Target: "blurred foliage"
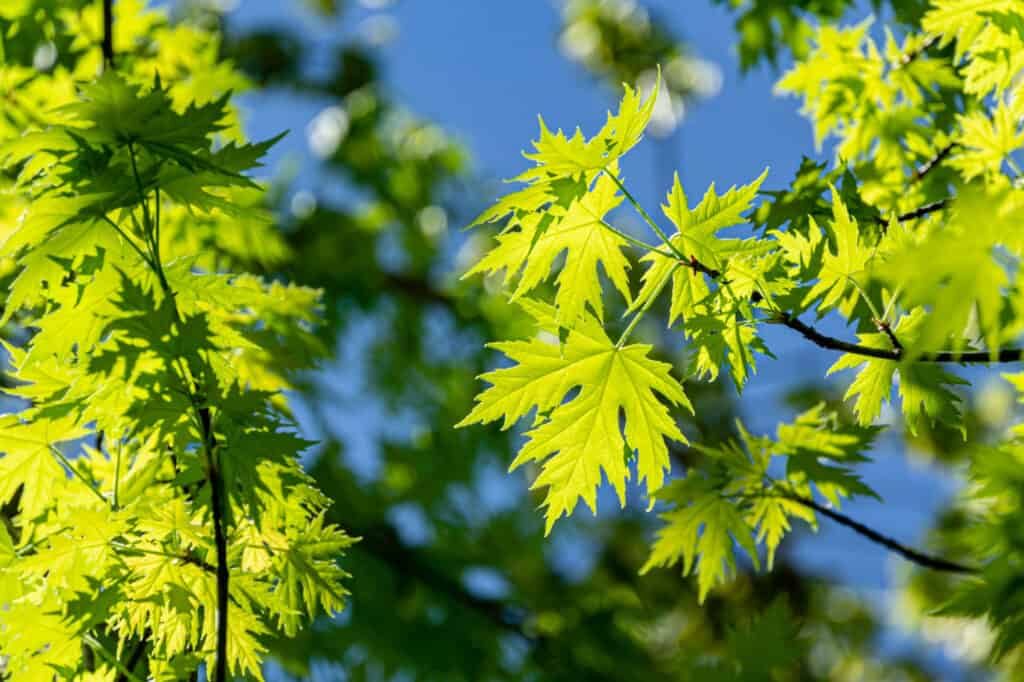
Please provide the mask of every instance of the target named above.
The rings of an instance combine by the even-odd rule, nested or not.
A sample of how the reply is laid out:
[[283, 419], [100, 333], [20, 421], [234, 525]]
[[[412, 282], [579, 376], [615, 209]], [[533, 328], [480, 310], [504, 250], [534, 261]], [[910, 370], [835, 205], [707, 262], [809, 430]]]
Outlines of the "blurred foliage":
[[[381, 84], [382, 57], [360, 40], [333, 43], [327, 69], [309, 69], [310, 55], [324, 49], [299, 32], [278, 24], [240, 32], [208, 2], [178, 7], [181, 25], [221, 26], [227, 31], [219, 55], [240, 67], [255, 87], [322, 107], [307, 131], [322, 183], [313, 191], [280, 177], [270, 192], [281, 235], [258, 235], [242, 248], [238, 239], [202, 229], [190, 236], [239, 267], [323, 289], [327, 323], [319, 332], [336, 357], [317, 374], [305, 375], [293, 400], [296, 411], [321, 445], [308, 467], [334, 504], [327, 519], [362, 539], [345, 558], [353, 593], [344, 612], [293, 639], [267, 642], [281, 670], [294, 677], [361, 680], [820, 680], [930, 679], [919, 663], [878, 657], [879, 622], [865, 603], [821, 577], [796, 570], [782, 545], [773, 573], [755, 576], [740, 562], [738, 579], [712, 592], [699, 607], [697, 585], [668, 570], [640, 576], [657, 523], [640, 509], [565, 521], [550, 543], [522, 480], [504, 475], [519, 435], [491, 429], [452, 429], [470, 411], [477, 376], [496, 363], [482, 341], [526, 335], [531, 325], [490, 289], [455, 279], [483, 251], [482, 239], [457, 232], [481, 209], [470, 190], [478, 188], [464, 148], [441, 128], [406, 111]], [[636, 2], [583, 1], [566, 4], [561, 42], [571, 56], [609, 84], [653, 82], [652, 74], [661, 63], [665, 87], [678, 102], [712, 93], [715, 79], [667, 27]], [[942, 166], [904, 196], [886, 192], [886, 167], [858, 146], [840, 172], [808, 159], [789, 189], [770, 192], [754, 221], [770, 229], [831, 208], [823, 194], [834, 183], [853, 217], [866, 223], [885, 212], [935, 196], [950, 176]], [[814, 20], [835, 20], [849, 7], [849, 1], [729, 0], [736, 13], [743, 68], [790, 51], [806, 57]], [[715, 448], [736, 437], [734, 394], [721, 382], [685, 386], [700, 415], [673, 413], [689, 436]], [[968, 455], [941, 426], [920, 428], [912, 443], [950, 466], [964, 463]], [[931, 609], [950, 588], [945, 576], [915, 573], [914, 614]], [[969, 510], [955, 510], [944, 521], [935, 542], [953, 557], [969, 550], [961, 534]], [[660, 360], [683, 365], [667, 334], [643, 328], [644, 341], [658, 344]], [[320, 21], [343, 22], [353, 3], [311, 1]], [[974, 409], [963, 415], [971, 435], [996, 429]], [[914, 21], [923, 2], [893, 3], [900, 20]], [[804, 409], [816, 403], [824, 391], [815, 385], [793, 399]], [[682, 447], [671, 454], [683, 467], [706, 455]], [[904, 163], [928, 160], [936, 145], [899, 158]], [[7, 125], [20, 125], [16, 109], [7, 108]], [[58, 64], [75, 51], [58, 43]], [[659, 301], [651, 314], [668, 315], [668, 305]], [[954, 637], [964, 623], [956, 619], [945, 635]], [[1016, 494], [1009, 479], [997, 495]], [[28, 65], [36, 55], [18, 55]]]
[[[488, 429], [451, 429], [469, 410], [475, 377], [494, 363], [481, 341], [527, 332], [529, 323], [486, 289], [453, 279], [483, 246], [479, 238], [454, 231], [480, 209], [465, 190], [476, 185], [462, 148], [438, 127], [404, 111], [379, 83], [380, 57], [359, 41], [334, 45], [331, 73], [309, 76], [305, 64], [311, 51], [302, 34], [275, 27], [248, 33], [230, 30], [224, 53], [238, 62], [253, 82], [288, 96], [326, 103], [317, 120], [336, 123], [345, 133], [326, 136], [319, 173], [356, 194], [352, 201], [280, 185], [278, 209], [293, 257], [287, 272], [299, 281], [324, 288], [330, 324], [323, 333], [338, 350], [338, 361], [306, 382], [300, 408], [325, 442], [310, 470], [336, 503], [330, 518], [364, 539], [352, 549], [347, 566], [355, 585], [348, 610], [299, 641], [273, 645], [283, 669], [297, 676], [341, 676], [356, 680], [411, 680], [850, 679], [923, 679], [919, 667], [910, 661], [878, 662], [873, 653], [876, 622], [865, 604], [790, 566], [783, 548], [773, 574], [741, 577], [697, 606], [695, 588], [668, 571], [639, 577], [653, 529], [650, 518], [631, 509], [612, 518], [574, 519], [549, 545], [521, 485], [504, 478], [515, 436]], [[683, 99], [703, 93], [686, 46], [638, 6], [624, 13], [608, 1], [567, 5], [562, 43], [597, 30], [600, 35], [584, 64], [612, 84], [641, 81], [663, 63], [666, 86]], [[703, 406], [699, 422], [682, 418], [686, 432], [710, 444], [733, 436], [735, 407], [722, 383], [687, 388], [693, 401]], [[789, 656], [766, 658], [745, 634], [760, 627], [772, 630], [766, 648], [786, 641]], [[356, 437], [343, 424], [360, 420], [370, 404], [369, 419], [386, 424], [379, 431]], [[701, 455], [686, 449], [673, 454], [681, 463]], [[329, 378], [351, 376], [342, 390]]]
[[[808, 54], [816, 23], [837, 22], [850, 10], [857, 8], [856, 0], [712, 0], [719, 4], [727, 5], [737, 16], [735, 26], [738, 39], [737, 45], [741, 69], [746, 71], [764, 60], [777, 67], [780, 55], [787, 51], [796, 59], [804, 59]], [[918, 24], [928, 4], [927, 0], [871, 0], [871, 7], [877, 12], [885, 8], [891, 10], [899, 23], [910, 25]]]
[[662, 90], [651, 126], [651, 132], [656, 135], [663, 135], [671, 132], [682, 122], [687, 102], [714, 96], [721, 89], [721, 75], [716, 65], [692, 55], [686, 43], [670, 32], [663, 21], [641, 4], [628, 0], [568, 0], [563, 7], [563, 24], [559, 44], [564, 54], [607, 83], [616, 93], [622, 84], [636, 85], [646, 92], [655, 86], [658, 69], [662, 70]]

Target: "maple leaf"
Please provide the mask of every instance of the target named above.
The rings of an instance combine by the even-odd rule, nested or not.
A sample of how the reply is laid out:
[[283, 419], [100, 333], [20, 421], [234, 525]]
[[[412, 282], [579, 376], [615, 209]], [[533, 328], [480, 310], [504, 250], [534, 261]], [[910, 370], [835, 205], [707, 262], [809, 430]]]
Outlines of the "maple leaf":
[[657, 498], [678, 503], [678, 508], [660, 515], [666, 524], [658, 533], [649, 557], [640, 571], [645, 573], [656, 567], [667, 567], [681, 562], [684, 575], [697, 571], [699, 602], [703, 602], [711, 588], [726, 581], [737, 570], [733, 548], [737, 542], [750, 556], [756, 567], [758, 563], [756, 548], [751, 528], [736, 505], [723, 494], [715, 482], [690, 473], [686, 478], [669, 484]]
[[621, 250], [629, 243], [605, 225], [605, 216], [623, 201], [615, 182], [603, 173], [597, 180], [593, 189], [559, 216], [533, 214], [522, 219], [514, 230], [498, 235], [498, 245], [464, 276], [505, 269], [505, 281], [511, 280], [522, 268], [518, 285], [511, 298], [515, 300], [527, 294], [548, 277], [557, 258], [564, 253], [565, 259], [556, 280], [557, 290], [554, 300], [560, 324], [571, 327], [588, 307], [601, 319], [603, 315], [602, 291], [598, 267], [603, 266], [604, 272], [627, 301], [631, 298], [627, 271], [630, 263]]
[[276, 575], [280, 578], [274, 594], [283, 606], [278, 615], [278, 622], [287, 636], [295, 636], [302, 623], [302, 614], [311, 619], [320, 610], [331, 613], [341, 611], [348, 592], [342, 582], [349, 575], [337, 565], [337, 560], [347, 548], [354, 544], [355, 540], [333, 525], [325, 523], [323, 513], [311, 520], [308, 526], [300, 529], [292, 537], [279, 533], [261, 538], [270, 546]]
[[[848, 306], [856, 302], [859, 291], [855, 288], [856, 278], [862, 274], [872, 256], [872, 250], [861, 243], [857, 222], [850, 215], [837, 190], [832, 186], [832, 198], [833, 218], [829, 226], [829, 232], [832, 242], [831, 246], [824, 250], [817, 282], [806, 295], [803, 306], [820, 299], [818, 311], [826, 311], [844, 303]], [[811, 237], [807, 244], [800, 244], [800, 259], [807, 258], [806, 249], [813, 248], [815, 238]], [[812, 216], [809, 221], [812, 234], [820, 231]], [[844, 296], [854, 287], [853, 295], [844, 302]]]
[[1020, 131], [1019, 116], [1005, 102], [1001, 102], [990, 115], [984, 111], [975, 111], [957, 117], [962, 129], [957, 139], [963, 151], [951, 160], [951, 164], [962, 171], [965, 181], [988, 174], [1000, 174], [1003, 170], [1003, 164], [1016, 151], [1024, 146], [1024, 132]]
[[[685, 256], [694, 258], [709, 268], [722, 269], [726, 260], [732, 255], [750, 249], [750, 244], [736, 239], [721, 239], [716, 236], [720, 230], [747, 222], [743, 214], [751, 209], [751, 205], [767, 175], [767, 168], [758, 179], [747, 185], [738, 188], [734, 185], [722, 195], [716, 194], [714, 182], [709, 187], [700, 203], [691, 210], [677, 172], [666, 202], [662, 207], [663, 212], [678, 230], [668, 238], [673, 246]], [[673, 285], [672, 300], [669, 324], [692, 313], [696, 305], [709, 294], [703, 274], [676, 268], [678, 260], [651, 251], [640, 260], [651, 264], [644, 274], [642, 288], [629, 310], [634, 311], [644, 307], [655, 294], [660, 291], [666, 278], [671, 276]]]
[[770, 352], [757, 333], [757, 329], [740, 315], [731, 299], [719, 293], [716, 309], [696, 313], [687, 322], [685, 331], [694, 351], [690, 354], [689, 371], [696, 377], [703, 377], [710, 381], [717, 380], [721, 368], [728, 365], [731, 376], [738, 390], [742, 390], [751, 373], [756, 370], [754, 351], [771, 356]]
[[[828, 369], [828, 374], [847, 369], [862, 367], [844, 395], [845, 400], [856, 398], [854, 409], [860, 425], [868, 426], [879, 416], [883, 402], [890, 401], [894, 377], [898, 374], [902, 409], [908, 429], [915, 435], [923, 417], [931, 423], [957, 424], [961, 422], [960, 398], [946, 387], [968, 383], [961, 378], [950, 373], [937, 364], [906, 362], [848, 354], [844, 354]], [[893, 327], [894, 334], [907, 344], [914, 344], [926, 319], [924, 309], [918, 308], [903, 317]], [[886, 349], [891, 348], [889, 336], [883, 333], [867, 333], [858, 336], [860, 344], [871, 348]]]
[[[457, 426], [503, 420], [504, 429], [536, 408], [540, 422], [526, 434], [527, 439], [511, 466], [511, 470], [531, 461], [541, 462], [541, 471], [532, 488], [546, 488], [546, 533], [561, 516], [571, 513], [580, 498], [596, 513], [596, 493], [604, 472], [624, 506], [626, 481], [630, 478], [626, 456], [635, 451], [639, 476], [650, 493], [660, 488], [670, 464], [665, 439], [687, 442], [671, 417], [669, 409], [656, 394], [663, 396], [670, 405], [693, 409], [680, 384], [669, 375], [669, 365], [648, 358], [652, 347], [638, 344], [616, 347], [593, 317], [584, 317], [568, 334], [563, 345], [539, 339], [491, 344], [516, 362], [514, 366], [489, 372], [480, 377], [492, 385], [477, 398], [477, 405]], [[524, 307], [537, 321], [540, 328], [550, 333], [558, 332], [552, 307], [524, 300]], [[578, 388], [580, 392], [566, 401], [568, 394]], [[625, 414], [624, 435], [619, 415]]]
[[932, 0], [930, 10], [922, 17], [922, 28], [929, 33], [941, 36], [941, 44], [946, 45], [956, 39], [957, 45], [957, 61], [969, 50], [973, 48], [976, 39], [989, 22], [991, 13], [1014, 11], [1020, 7], [1015, 0]]
[[0, 495], [0, 501], [10, 500], [20, 486], [24, 486], [20, 499], [21, 512], [29, 519], [35, 518], [51, 504], [55, 493], [64, 482], [66, 474], [54, 451], [58, 443], [70, 441], [86, 435], [88, 431], [77, 424], [73, 417], [42, 419], [22, 424], [16, 414], [3, 417], [0, 432]]
[[604, 169], [621, 157], [639, 142], [651, 118], [660, 86], [660, 72], [658, 80], [646, 102], [641, 98], [639, 90], [624, 84], [624, 93], [617, 114], [609, 113], [605, 124], [595, 136], [588, 140], [578, 128], [572, 137], [568, 137], [563, 131], [551, 132], [540, 117], [540, 138], [532, 144], [535, 151], [523, 154], [526, 158], [535, 162], [537, 167], [529, 170], [517, 177], [517, 181], [527, 182], [544, 181]]

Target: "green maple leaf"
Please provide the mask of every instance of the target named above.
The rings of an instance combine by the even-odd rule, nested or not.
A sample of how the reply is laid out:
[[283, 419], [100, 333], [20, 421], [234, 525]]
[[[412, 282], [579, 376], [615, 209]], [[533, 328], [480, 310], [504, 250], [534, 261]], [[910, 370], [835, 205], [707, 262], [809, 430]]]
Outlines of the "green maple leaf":
[[696, 311], [685, 324], [685, 332], [693, 348], [689, 360], [689, 372], [696, 377], [703, 377], [710, 381], [717, 380], [721, 368], [728, 366], [732, 378], [738, 390], [742, 390], [751, 373], [756, 372], [755, 352], [771, 356], [771, 352], [758, 335], [756, 327], [747, 320], [733, 300], [720, 289], [715, 296], [714, 306], [707, 306]]
[[[720, 230], [747, 222], [743, 215], [749, 210], [767, 174], [767, 169], [754, 182], [738, 188], [734, 185], [722, 195], [717, 195], [714, 183], [710, 185], [701, 202], [693, 209], [689, 208], [687, 198], [677, 173], [662, 211], [678, 230], [669, 237], [671, 244], [685, 256], [695, 258], [707, 267], [721, 269], [730, 256], [750, 250], [751, 244], [737, 239], [721, 239], [716, 235]], [[643, 285], [630, 310], [635, 311], [645, 306], [653, 295], [660, 291], [666, 278], [671, 276], [673, 287], [669, 325], [681, 317], [685, 319], [709, 293], [703, 274], [676, 268], [679, 264], [676, 259], [652, 252], [640, 259], [651, 264], [643, 276]]]
[[[825, 404], [820, 404], [798, 416], [791, 424], [780, 424], [772, 448], [776, 454], [787, 457], [786, 480], [803, 497], [812, 497], [811, 484], [835, 507], [840, 507], [842, 499], [859, 495], [880, 499], [876, 493], [861, 480], [851, 467], [870, 460], [863, 454], [871, 445], [881, 429], [877, 427], [850, 425], [839, 421], [835, 413], [825, 413]], [[807, 522], [814, 525], [813, 512]], [[801, 507], [804, 514], [808, 513], [807, 507]]]
[[721, 268], [726, 258], [740, 247], [740, 241], [733, 239], [720, 239], [716, 233], [726, 228], [745, 223], [744, 213], [750, 210], [760, 188], [768, 173], [768, 168], [759, 177], [749, 184], [740, 187], [732, 186], [722, 195], [717, 194], [714, 182], [710, 185], [699, 204], [691, 210], [688, 205], [688, 201], [677, 172], [666, 202], [662, 207], [663, 212], [676, 228], [678, 233], [670, 236], [670, 241], [687, 257], [694, 257], [708, 267]]
[[355, 540], [336, 527], [324, 522], [324, 516], [320, 514], [296, 532], [294, 537], [277, 534], [265, 538], [271, 548], [279, 582], [275, 589], [275, 596], [283, 606], [278, 615], [278, 623], [287, 636], [295, 636], [305, 617], [313, 618], [320, 608], [329, 613], [341, 611], [348, 591], [342, 584], [349, 575], [337, 565], [337, 560], [347, 548], [354, 544]]
[[557, 277], [555, 301], [559, 322], [568, 327], [583, 315], [588, 306], [599, 318], [603, 317], [602, 291], [599, 276], [599, 265], [625, 299], [630, 300], [628, 274], [629, 263], [622, 250], [628, 243], [604, 225], [604, 216], [622, 202], [614, 181], [603, 173], [591, 191], [557, 217], [534, 214], [523, 219], [515, 231], [507, 231], [498, 237], [498, 245], [465, 275], [506, 270], [506, 282], [522, 268], [518, 285], [513, 294], [513, 300], [528, 294], [548, 276], [557, 258], [564, 253], [565, 259]]
[[[502, 420], [505, 429], [535, 408], [540, 422], [527, 433], [527, 439], [511, 466], [512, 470], [532, 460], [541, 463], [541, 471], [532, 488], [547, 488], [545, 500], [547, 533], [561, 516], [571, 513], [581, 498], [596, 513], [596, 494], [604, 472], [624, 506], [626, 482], [630, 476], [625, 453], [636, 453], [638, 474], [650, 493], [660, 488], [670, 464], [665, 438], [687, 442], [658, 393], [672, 405], [693, 409], [679, 383], [669, 375], [669, 365], [649, 359], [650, 346], [635, 344], [617, 348], [594, 318], [585, 316], [568, 334], [563, 345], [539, 339], [492, 344], [517, 364], [485, 374], [480, 378], [493, 384], [477, 398], [477, 405], [458, 426]], [[556, 334], [555, 310], [541, 304], [524, 302], [524, 306], [537, 320], [541, 329]], [[577, 387], [580, 392], [568, 401], [566, 397]], [[624, 435], [619, 415], [625, 414]]]
[[[828, 371], [828, 375], [841, 370], [862, 367], [844, 395], [845, 400], [856, 398], [854, 408], [859, 424], [866, 426], [872, 424], [879, 414], [883, 403], [890, 400], [895, 374], [899, 374], [899, 392], [902, 402], [902, 409], [908, 429], [915, 435], [922, 419], [926, 418], [932, 423], [957, 424], [961, 422], [960, 398], [946, 387], [969, 383], [936, 364], [905, 362], [845, 354]], [[907, 344], [914, 344], [927, 318], [923, 309], [917, 308], [910, 314], [902, 317], [892, 329], [895, 335]], [[858, 336], [860, 344], [872, 348], [891, 349], [891, 341], [885, 333], [867, 333]]]
[[738, 664], [742, 673], [732, 679], [750, 682], [775, 680], [782, 676], [778, 675], [779, 671], [795, 664], [800, 660], [808, 647], [808, 643], [800, 637], [800, 627], [783, 600], [779, 597], [766, 610], [758, 614], [748, 622], [736, 628], [730, 627], [726, 637], [727, 661]]
[[596, 135], [588, 140], [578, 128], [570, 138], [562, 130], [552, 133], [540, 117], [540, 138], [533, 143], [534, 151], [523, 154], [526, 158], [535, 162], [538, 166], [525, 172], [515, 179], [524, 182], [545, 181], [604, 169], [621, 157], [640, 141], [653, 113], [660, 84], [660, 78], [645, 103], [638, 90], [624, 84], [625, 91], [617, 113], [613, 115], [609, 112], [606, 123]]
[[29, 519], [33, 519], [46, 510], [53, 502], [55, 492], [66, 478], [66, 472], [53, 453], [58, 443], [70, 441], [84, 436], [89, 432], [77, 424], [74, 417], [40, 418], [28, 423], [21, 423], [16, 415], [7, 415], [0, 422], [0, 489], [0, 501], [9, 501], [20, 487], [24, 486], [20, 500], [21, 512]]
[[1016, 0], [932, 0], [930, 9], [922, 19], [922, 28], [929, 33], [941, 36], [941, 44], [945, 45], [957, 40], [957, 62], [964, 53], [974, 47], [975, 40], [990, 21], [990, 13], [1019, 11], [1019, 6]]
[[1019, 253], [1022, 246], [1017, 219], [1017, 191], [994, 184], [982, 188], [966, 187], [952, 204], [940, 230], [937, 219], [928, 225], [919, 223], [896, 238], [885, 256], [885, 265], [875, 273], [876, 279], [891, 290], [899, 292], [899, 304], [908, 310], [923, 306], [929, 313], [915, 327], [915, 334], [903, 344], [911, 355], [951, 347], [960, 349], [976, 338], [982, 339], [989, 350], [995, 350], [1018, 333], [1006, 322], [1014, 316], [1013, 276], [1016, 266], [1008, 266], [1007, 252]]
[[1000, 174], [1003, 170], [1003, 164], [1016, 151], [1024, 146], [1024, 133], [1019, 130], [1019, 114], [1004, 102], [1000, 102], [990, 116], [984, 111], [975, 111], [957, 117], [961, 127], [957, 140], [963, 151], [951, 160], [951, 164], [962, 171], [965, 180], [969, 181], [979, 176]]
[[773, 568], [775, 555], [782, 540], [791, 530], [791, 518], [801, 519], [813, 528], [816, 528], [816, 518], [813, 511], [798, 502], [780, 495], [764, 494], [755, 498], [747, 517], [749, 525], [757, 528], [756, 542], [765, 544], [766, 551], [766, 564], [769, 571]]
[[[856, 302], [858, 294], [856, 287], [857, 277], [861, 276], [873, 254], [872, 250], [861, 242], [857, 222], [850, 215], [838, 191], [832, 186], [833, 219], [830, 223], [829, 232], [832, 242], [831, 246], [824, 250], [817, 282], [806, 295], [803, 306], [820, 299], [819, 312], [834, 308], [844, 302], [844, 296], [853, 289], [852, 295], [845, 300], [847, 306]], [[816, 238], [811, 237], [806, 244], [800, 243], [797, 247], [801, 262], [810, 256], [808, 249], [813, 249]], [[812, 234], [820, 230], [814, 220], [810, 218], [810, 229]]]
[[737, 505], [725, 496], [714, 482], [691, 473], [686, 479], [675, 481], [664, 488], [657, 498], [676, 502], [679, 507], [660, 516], [667, 523], [659, 532], [648, 559], [641, 569], [641, 574], [657, 567], [665, 567], [681, 563], [684, 576], [697, 571], [699, 601], [703, 602], [711, 588], [728, 580], [736, 571], [734, 544], [739, 544], [750, 556], [756, 567], [759, 562], [751, 529]]
[[638, 90], [625, 86], [625, 93], [616, 115], [609, 112], [607, 122], [594, 137], [588, 140], [579, 129], [570, 139], [560, 130], [552, 134], [541, 117], [539, 139], [533, 143], [534, 151], [523, 155], [537, 164], [512, 180], [527, 183], [526, 187], [506, 195], [476, 218], [469, 226], [498, 221], [511, 214], [513, 218], [513, 225], [523, 221], [532, 214], [566, 208], [583, 195], [600, 173], [614, 166], [618, 159], [639, 142], [652, 114], [658, 90], [657, 86], [645, 103], [640, 97]]
[[182, 112], [177, 111], [168, 91], [157, 80], [148, 92], [143, 93], [140, 88], [129, 83], [114, 70], [107, 70], [95, 81], [82, 86], [80, 100], [62, 107], [61, 111], [75, 124], [81, 125], [73, 130], [95, 144], [119, 145], [132, 142], [161, 144], [192, 151], [209, 148], [209, 135], [225, 130], [223, 122], [228, 116], [227, 104], [230, 98], [228, 93], [204, 105], [191, 105]]

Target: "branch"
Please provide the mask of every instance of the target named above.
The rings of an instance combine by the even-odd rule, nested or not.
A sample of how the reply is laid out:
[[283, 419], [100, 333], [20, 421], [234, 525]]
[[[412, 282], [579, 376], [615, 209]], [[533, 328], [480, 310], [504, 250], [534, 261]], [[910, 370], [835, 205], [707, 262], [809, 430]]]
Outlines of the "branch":
[[989, 351], [943, 351], [927, 352], [917, 355], [911, 355], [902, 347], [890, 349], [878, 348], [847, 342], [824, 334], [789, 313], [781, 313], [771, 320], [798, 332], [816, 345], [826, 349], [846, 352], [851, 354], [899, 362], [904, 361], [940, 363], [982, 363], [980, 364], [1019, 362], [1024, 360], [1024, 348], [1005, 348], [993, 353]]
[[923, 55], [932, 47], [938, 43], [942, 39], [942, 34], [935, 34], [926, 39], [918, 48], [901, 56], [898, 64], [898, 68], [905, 68]]
[[[893, 349], [880, 349], [847, 342], [825, 335], [788, 313], [780, 312], [771, 320], [782, 324], [802, 334], [805, 338], [826, 349], [843, 351], [852, 354], [895, 361], [903, 361], [945, 363], [976, 363], [1019, 362], [1024, 360], [1024, 348], [1006, 348], [993, 353], [989, 351], [936, 351], [911, 355], [904, 348], [887, 322], [879, 318], [874, 321], [878, 327], [890, 340]], [[722, 278], [722, 272], [703, 263], [694, 256], [684, 257], [681, 254], [677, 262], [727, 286], [728, 282]], [[896, 217], [901, 222], [918, 218], [946, 208], [952, 199], [945, 198]], [[677, 249], [636, 201], [629, 195], [624, 186], [615, 176], [609, 173], [611, 177], [666, 243], [678, 253]], [[756, 291], [753, 297], [756, 304], [762, 297]], [[884, 225], [883, 219], [879, 218], [879, 222]]]
[[939, 151], [935, 156], [916, 169], [911, 179], [912, 184], [920, 181], [945, 160], [952, 152], [956, 148], [956, 143], [950, 143]]
[[841, 513], [812, 500], [798, 495], [790, 494], [787, 498], [824, 515], [843, 526], [903, 557], [909, 561], [922, 567], [937, 571], [964, 574], [978, 574], [978, 569], [946, 559], [925, 554], [902, 544], [896, 540], [881, 533]]
[[102, 47], [103, 60], [105, 68], [113, 69], [115, 66], [115, 55], [113, 41], [113, 0], [102, 0], [103, 10], [103, 35], [101, 49]]
[[202, 429], [204, 442], [203, 446], [208, 470], [207, 475], [210, 484], [213, 521], [217, 561], [216, 567], [217, 605], [216, 646], [215, 670], [212, 678], [213, 682], [227, 682], [227, 645], [229, 594], [229, 576], [222, 479], [215, 459], [216, 439], [212, 429], [209, 407], [202, 407], [198, 410]]
[[[216, 457], [217, 441], [212, 425], [211, 413], [204, 397], [200, 395], [194, 378], [182, 362], [182, 381], [187, 385], [187, 397], [200, 427], [207, 479], [210, 485], [212, 514], [216, 555], [216, 648], [214, 673], [209, 679], [213, 682], [227, 682], [227, 639], [229, 623], [228, 615], [230, 574], [228, 565], [224, 489]], [[148, 193], [142, 183], [138, 169], [134, 145], [130, 140], [127, 145], [133, 174], [142, 209], [145, 229], [151, 251], [147, 261], [157, 277], [162, 290], [168, 301], [175, 321], [180, 325], [183, 319], [178, 308], [174, 292], [165, 275], [154, 239], [160, 228], [154, 221], [159, 219], [159, 209], [154, 217], [148, 210]], [[159, 203], [159, 186], [154, 192]]]
[[951, 199], [947, 198], [927, 204], [913, 211], [901, 214], [896, 218], [900, 222], [905, 222], [919, 218], [944, 209], [949, 205]]
[[[947, 208], [952, 200], [952, 198], [944, 198], [930, 203], [908, 212], [896, 215], [896, 220], [901, 223], [917, 219], [931, 214]], [[885, 216], [880, 215], [875, 218], [875, 222], [881, 227], [883, 232], [890, 222]]]

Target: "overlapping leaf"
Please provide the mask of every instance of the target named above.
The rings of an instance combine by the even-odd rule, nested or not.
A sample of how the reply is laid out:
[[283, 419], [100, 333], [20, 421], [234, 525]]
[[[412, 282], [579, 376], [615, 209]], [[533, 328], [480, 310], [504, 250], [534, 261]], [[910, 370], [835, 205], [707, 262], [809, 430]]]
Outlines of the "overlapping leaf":
[[[596, 513], [596, 494], [604, 473], [624, 505], [625, 487], [630, 476], [626, 460], [635, 453], [639, 476], [651, 493], [661, 487], [669, 462], [666, 439], [687, 442], [671, 414], [670, 407], [693, 409], [681, 386], [669, 375], [669, 365], [650, 359], [650, 345], [615, 346], [594, 318], [585, 318], [570, 331], [563, 345], [540, 339], [493, 344], [516, 363], [510, 368], [494, 370], [480, 377], [492, 385], [478, 397], [478, 404], [459, 426], [502, 420], [505, 428], [535, 409], [539, 418], [513, 463], [513, 469], [535, 460], [542, 466], [533, 488], [547, 488], [544, 503], [548, 532], [560, 517], [571, 513], [581, 498]], [[557, 331], [552, 308], [534, 303], [525, 304], [543, 331]], [[624, 433], [619, 415], [625, 414]]]

